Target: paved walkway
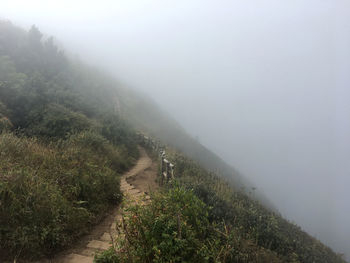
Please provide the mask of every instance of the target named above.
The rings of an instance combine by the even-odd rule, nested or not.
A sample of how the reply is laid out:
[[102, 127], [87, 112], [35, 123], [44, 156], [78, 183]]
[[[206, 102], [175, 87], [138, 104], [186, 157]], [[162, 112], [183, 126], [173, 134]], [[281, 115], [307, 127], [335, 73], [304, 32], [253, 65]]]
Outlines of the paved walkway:
[[[109, 249], [112, 245], [112, 238], [115, 238], [118, 234], [116, 230], [117, 222], [120, 222], [122, 217], [122, 211], [118, 210], [111, 225], [107, 227], [106, 232], [103, 233], [98, 239], [94, 239], [88, 242], [86, 246], [73, 253], [66, 255], [61, 256], [57, 259], [53, 260], [53, 262], [58, 263], [92, 263], [96, 252], [100, 252]], [[148, 168], [152, 165], [152, 161], [149, 157], [146, 152], [143, 148], [139, 147], [140, 155], [141, 155], [136, 165], [132, 169], [122, 176], [121, 181], [121, 190], [124, 194], [126, 199], [131, 199], [137, 201], [147, 202], [150, 198], [148, 195], [135, 188], [135, 187], [127, 182], [127, 179], [136, 175], [142, 172]]]

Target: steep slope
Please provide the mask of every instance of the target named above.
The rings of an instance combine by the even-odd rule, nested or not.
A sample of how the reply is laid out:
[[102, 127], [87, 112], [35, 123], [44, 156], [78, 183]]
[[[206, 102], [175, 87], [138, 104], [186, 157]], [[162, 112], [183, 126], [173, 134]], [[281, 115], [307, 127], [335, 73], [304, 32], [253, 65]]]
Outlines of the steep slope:
[[[13, 26], [10, 22], [0, 22], [0, 185], [0, 262], [3, 258], [36, 257], [52, 254], [71, 244], [79, 236], [89, 230], [92, 225], [99, 221], [110, 207], [119, 203], [122, 197], [119, 187], [121, 174], [133, 165], [138, 156], [135, 138], [136, 134], [115, 112], [112, 103], [108, 104], [109, 89], [104, 87], [104, 83], [96, 76], [93, 81], [86, 77], [90, 72], [86, 67], [69, 62], [62, 52], [56, 48], [51, 37], [44, 41], [39, 30], [33, 26], [28, 32]], [[96, 82], [101, 87], [97, 92]]]
[[234, 168], [225, 162], [210, 150], [204, 146], [187, 133], [176, 121], [162, 111], [153, 100], [145, 94], [121, 87], [123, 85], [119, 85], [117, 97], [119, 104], [119, 114], [138, 130], [142, 131], [154, 138], [156, 138], [169, 145], [191, 158], [195, 160], [203, 167], [210, 171], [222, 176], [232, 183], [232, 186], [238, 191], [249, 193], [253, 187], [255, 190], [254, 197], [272, 210], [277, 211], [275, 207], [271, 201], [267, 199], [263, 193], [255, 189], [258, 188], [248, 180]]
[[[185, 256], [189, 261], [213, 262], [345, 262], [327, 247], [278, 215], [250, 198], [239, 188], [250, 185], [242, 176], [195, 140], [144, 96], [124, 88], [110, 77], [80, 63], [72, 62], [56, 47], [52, 38], [43, 40], [40, 31], [34, 26], [28, 32], [14, 26], [8, 22], [0, 22], [0, 147], [0, 261], [5, 258], [9, 260], [50, 256], [69, 246], [103, 217], [106, 211], [121, 201], [120, 176], [133, 165], [138, 157], [136, 130], [140, 130], [167, 144], [168, 158], [175, 163], [177, 180], [172, 184], [165, 185], [149, 207], [137, 206], [131, 209], [126, 219], [125, 230], [132, 234], [122, 251], [111, 251], [114, 257], [124, 253], [124, 262], [181, 262]], [[131, 251], [133, 255], [125, 255], [125, 251]], [[158, 227], [153, 227], [156, 218]]]
[[[78, 242], [78, 244], [71, 249], [50, 260], [41, 260], [42, 263], [52, 262], [55, 263], [93, 263], [94, 255], [106, 250], [113, 246], [113, 241], [121, 237], [121, 235], [116, 231], [117, 223], [120, 224], [123, 211], [120, 207], [115, 207], [112, 211], [110, 217], [115, 218], [111, 220], [108, 218], [101, 224], [94, 228], [93, 235], [86, 236]], [[122, 176], [121, 181], [121, 190], [127, 198], [124, 203], [133, 201], [134, 200], [145, 203], [149, 202], [149, 196], [133, 185], [128, 183], [127, 180], [139, 174], [145, 174], [144, 170], [149, 168], [152, 164], [152, 160], [148, 156], [144, 149], [140, 147], [140, 157], [134, 167]], [[154, 169], [151, 173], [157, 173]]]

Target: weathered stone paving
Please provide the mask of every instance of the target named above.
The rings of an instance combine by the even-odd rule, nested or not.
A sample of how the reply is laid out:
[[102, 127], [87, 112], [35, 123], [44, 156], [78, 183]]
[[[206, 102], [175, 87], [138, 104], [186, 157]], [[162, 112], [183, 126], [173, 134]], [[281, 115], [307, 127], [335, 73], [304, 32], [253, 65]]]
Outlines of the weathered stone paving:
[[[50, 262], [61, 263], [92, 263], [96, 253], [106, 250], [112, 246], [112, 237], [115, 238], [118, 234], [116, 229], [117, 227], [117, 223], [121, 222], [122, 216], [122, 212], [123, 211], [119, 210], [116, 215], [113, 222], [106, 231], [97, 239], [90, 240], [85, 247], [76, 252], [61, 256]], [[135, 201], [145, 203], [150, 200], [150, 197], [146, 194], [137, 189], [131, 184], [127, 183], [127, 179], [141, 173], [146, 169], [151, 166], [152, 162], [143, 148], [139, 147], [140, 154], [140, 158], [137, 163], [132, 169], [122, 176], [121, 181], [121, 190], [126, 198], [124, 199], [129, 199], [131, 201]]]

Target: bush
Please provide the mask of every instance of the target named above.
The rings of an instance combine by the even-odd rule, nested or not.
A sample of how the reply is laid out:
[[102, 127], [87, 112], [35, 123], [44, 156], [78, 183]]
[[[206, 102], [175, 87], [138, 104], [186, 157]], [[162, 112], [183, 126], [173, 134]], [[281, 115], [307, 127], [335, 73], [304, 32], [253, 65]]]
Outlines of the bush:
[[9, 112], [4, 104], [0, 101], [0, 133], [3, 132], [9, 131], [13, 128], [13, 124], [11, 123], [10, 119], [8, 119]]
[[0, 184], [0, 199], [2, 200], [0, 208], [0, 239], [1, 249], [8, 249], [11, 254], [30, 252], [31, 255], [50, 254], [64, 245], [69, 244], [80, 231], [86, 227], [90, 214], [85, 208], [72, 207], [69, 201], [65, 198], [57, 185], [37, 176], [33, 176], [31, 172], [24, 170], [14, 170], [6, 174], [5, 178], [3, 177]]
[[[249, 259], [248, 262], [256, 262], [253, 260], [262, 260], [260, 262], [278, 262], [278, 260], [282, 260], [286, 262], [337, 262], [341, 263], [345, 262], [342, 258], [320, 242], [303, 231], [297, 226], [284, 219], [278, 214], [266, 208], [256, 201], [251, 199], [249, 196], [241, 192], [236, 191], [232, 185], [217, 175], [209, 173], [194, 162], [181, 155], [173, 156], [173, 161], [176, 165], [177, 183], [188, 189], [192, 189], [194, 194], [207, 205], [211, 207], [208, 217], [211, 223], [220, 225], [223, 221], [230, 229], [234, 229], [236, 239], [240, 239], [240, 242], [233, 242], [235, 249], [234, 255], [235, 260], [245, 260]], [[265, 261], [266, 257], [270, 259]]]
[[125, 234], [125, 239], [121, 239], [115, 245], [116, 249], [113, 254], [113, 249], [103, 253], [95, 258], [96, 262], [104, 262], [108, 263], [119, 262], [214, 262], [281, 262], [275, 254], [270, 251], [257, 247], [253, 242], [242, 239], [237, 233], [237, 229], [228, 226], [224, 223], [217, 224], [209, 222], [209, 214], [211, 209], [195, 196], [193, 192], [177, 186], [167, 192], [154, 194], [151, 205], [144, 207], [139, 206], [139, 205], [128, 207], [124, 216], [124, 220], [123, 227], [119, 230]]
[[40, 136], [48, 138], [67, 138], [71, 134], [78, 133], [92, 128], [92, 124], [90, 120], [84, 115], [76, 112], [71, 111], [63, 106], [55, 104], [49, 104], [45, 109], [39, 108], [36, 109], [31, 112], [28, 117], [28, 121], [29, 125], [26, 133], [31, 136]]
[[[214, 233], [208, 221], [208, 209], [205, 204], [195, 197], [191, 191], [187, 191], [182, 188], [175, 188], [164, 194], [159, 193], [154, 196], [150, 206], [144, 207], [138, 205], [127, 208], [124, 218], [125, 223], [122, 231], [125, 233], [125, 240], [121, 240], [117, 247], [119, 247], [118, 253], [114, 253], [119, 257], [120, 262], [210, 262], [218, 253], [215, 242], [213, 238]], [[103, 255], [106, 259], [110, 251]], [[106, 260], [102, 262], [115, 262]]]
[[10, 131], [13, 127], [13, 126], [10, 120], [6, 117], [1, 117], [1, 113], [0, 116], [0, 133], [2, 132], [6, 132]]
[[138, 259], [142, 262], [204, 262], [208, 247], [201, 241], [205, 239], [209, 222], [207, 218], [208, 210], [204, 204], [190, 192], [180, 188], [175, 188], [165, 195], [156, 195], [154, 200], [149, 207], [143, 208], [139, 206], [131, 207], [125, 218], [126, 222], [126, 226], [125, 230], [127, 243], [125, 249], [130, 250], [130, 252], [136, 260]]
[[121, 199], [122, 195], [119, 189], [119, 177], [114, 168], [118, 164], [111, 164], [115, 161], [110, 159], [116, 157], [123, 161], [117, 150], [99, 135], [88, 132], [75, 135], [65, 141], [60, 141], [46, 145], [41, 145], [37, 139], [20, 138], [8, 133], [0, 135], [0, 255], [37, 257], [43, 255], [49, 255], [70, 244], [77, 236], [86, 231], [89, 226], [98, 220], [111, 205], [118, 203]]
[[96, 255], [94, 259], [94, 263], [119, 263], [121, 262], [119, 257], [118, 256], [115, 252], [113, 248], [108, 249], [108, 250]]
[[[109, 78], [79, 63], [71, 63], [60, 49], [56, 47], [52, 39], [43, 40], [40, 32], [33, 26], [29, 32], [17, 28], [8, 22], [0, 21], [0, 182], [0, 262], [5, 254], [9, 258], [20, 256], [35, 257], [51, 253], [66, 246], [102, 216], [109, 206], [120, 201], [121, 195], [119, 188], [119, 174], [129, 168], [138, 156], [137, 146], [134, 139], [134, 131], [128, 127], [115, 110], [116, 83]], [[11, 130], [20, 137], [5, 133]]]
[[71, 145], [81, 148], [85, 149], [89, 149], [95, 155], [101, 156], [105, 159], [108, 160], [108, 164], [111, 168], [117, 172], [123, 172], [127, 170], [129, 166], [134, 165], [135, 159], [129, 157], [127, 152], [125, 151], [123, 146], [115, 147], [111, 144], [108, 140], [97, 133], [92, 131], [87, 131], [80, 133], [71, 135], [67, 141], [65, 141], [67, 146]]

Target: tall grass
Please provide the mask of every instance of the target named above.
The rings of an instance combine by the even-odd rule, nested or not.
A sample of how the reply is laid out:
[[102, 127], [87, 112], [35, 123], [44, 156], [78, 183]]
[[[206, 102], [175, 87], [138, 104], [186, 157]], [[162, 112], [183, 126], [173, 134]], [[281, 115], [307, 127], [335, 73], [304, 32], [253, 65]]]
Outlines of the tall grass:
[[269, 251], [277, 254], [280, 260], [287, 262], [345, 262], [342, 257], [333, 252], [330, 248], [324, 245], [318, 240], [309, 235], [296, 225], [289, 222], [283, 218], [277, 213], [266, 208], [248, 195], [242, 192], [236, 191], [232, 182], [217, 175], [209, 172], [202, 168], [197, 163], [178, 153], [174, 153], [170, 158], [176, 165], [176, 169], [177, 183], [188, 189], [193, 190], [197, 197], [210, 207], [209, 218], [211, 222], [215, 222], [219, 224], [223, 222], [235, 231], [239, 238], [245, 240], [248, 247], [252, 247], [258, 257], [259, 250]]
[[13, 257], [24, 256], [36, 257], [50, 254], [70, 244], [78, 236], [88, 229], [91, 224], [97, 221], [110, 205], [118, 203], [122, 197], [119, 188], [119, 175], [131, 165], [132, 161], [126, 154], [124, 150], [119, 150], [100, 135], [88, 131], [78, 134], [72, 135], [66, 140], [61, 140], [44, 145], [34, 138], [17, 137], [10, 133], [4, 133], [0, 135], [0, 254]]

